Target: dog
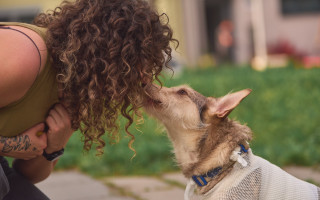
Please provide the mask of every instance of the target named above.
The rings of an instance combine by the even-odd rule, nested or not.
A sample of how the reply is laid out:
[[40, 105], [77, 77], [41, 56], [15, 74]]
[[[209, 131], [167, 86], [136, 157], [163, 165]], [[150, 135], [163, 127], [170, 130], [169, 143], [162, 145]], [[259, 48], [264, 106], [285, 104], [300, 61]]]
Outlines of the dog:
[[189, 179], [185, 192], [184, 200], [193, 199], [197, 194], [201, 199], [216, 200], [251, 200], [255, 200], [259, 199], [266, 200], [320, 200], [320, 189], [316, 186], [298, 179], [290, 175], [278, 167], [263, 159], [253, 154], [248, 144], [252, 139], [252, 131], [248, 126], [240, 124], [239, 122], [229, 119], [228, 116], [240, 103], [245, 98], [251, 93], [251, 89], [247, 89], [228, 94], [220, 98], [206, 97], [186, 85], [176, 87], [168, 88], [150, 84], [145, 89], [148, 95], [145, 99], [144, 108], [146, 113], [158, 119], [166, 127], [168, 136], [173, 145], [173, 149], [176, 160], [185, 177]]

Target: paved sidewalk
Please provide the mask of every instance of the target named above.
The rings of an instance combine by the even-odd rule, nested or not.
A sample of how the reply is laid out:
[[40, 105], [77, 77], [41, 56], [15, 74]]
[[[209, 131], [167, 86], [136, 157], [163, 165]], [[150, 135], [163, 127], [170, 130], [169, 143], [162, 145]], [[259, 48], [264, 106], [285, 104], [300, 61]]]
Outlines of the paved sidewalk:
[[[166, 174], [160, 177], [148, 177], [144, 176], [130, 177], [111, 177], [103, 178], [99, 180], [95, 180], [88, 176], [75, 171], [65, 171], [61, 172], [55, 172], [46, 180], [36, 185], [52, 200], [183, 200], [184, 190], [187, 180], [183, 177], [181, 173], [174, 173]], [[298, 178], [320, 184], [320, 172], [304, 167], [286, 167], [285, 170]]]
[[61, 172], [55, 172], [51, 174], [49, 178], [44, 181], [35, 185], [42, 191], [52, 200], [134, 200], [133, 198], [125, 197], [117, 192], [108, 187], [101, 182], [94, 179], [88, 176], [83, 174], [76, 171], [65, 171]]
[[154, 200], [182, 200], [184, 195], [184, 188], [175, 185], [160, 179], [153, 177], [117, 177], [113, 178], [107, 178], [103, 180], [107, 184], [119, 189], [125, 190], [126, 192], [130, 194], [137, 199]]

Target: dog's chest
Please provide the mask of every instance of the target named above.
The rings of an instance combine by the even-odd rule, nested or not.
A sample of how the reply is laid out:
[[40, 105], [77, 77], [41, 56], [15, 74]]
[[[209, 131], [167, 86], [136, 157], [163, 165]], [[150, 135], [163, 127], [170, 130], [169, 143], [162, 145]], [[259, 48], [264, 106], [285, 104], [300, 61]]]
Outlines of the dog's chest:
[[254, 155], [250, 152], [245, 157], [249, 165], [243, 168], [240, 164], [236, 163], [233, 170], [210, 191], [206, 194], [204, 199], [210, 200], [214, 199], [225, 200], [236, 199], [255, 200], [259, 199], [264, 200], [273, 200], [277, 199], [286, 200], [299, 200], [304, 199], [313, 200], [319, 200], [319, 188], [311, 184], [295, 178], [278, 167], [259, 157]]

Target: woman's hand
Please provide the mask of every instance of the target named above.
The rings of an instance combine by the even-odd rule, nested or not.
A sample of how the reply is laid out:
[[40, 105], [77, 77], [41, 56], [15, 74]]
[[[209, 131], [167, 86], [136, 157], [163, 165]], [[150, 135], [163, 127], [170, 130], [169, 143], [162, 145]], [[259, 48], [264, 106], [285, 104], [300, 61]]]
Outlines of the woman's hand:
[[49, 154], [58, 151], [65, 147], [66, 144], [69, 139], [74, 131], [71, 127], [71, 121], [68, 113], [66, 109], [60, 104], [56, 104], [53, 109], [51, 109], [48, 116], [46, 120], [46, 122], [49, 128], [47, 134], [47, 148], [44, 150]]
[[[49, 128], [46, 134], [42, 134], [46, 136], [47, 145], [44, 151], [48, 154], [58, 151], [65, 147], [66, 144], [73, 132], [71, 125], [71, 121], [68, 113], [62, 105], [58, 104], [53, 107], [54, 108], [49, 111], [49, 115], [46, 119], [46, 123]], [[33, 183], [36, 183], [43, 180], [49, 176], [53, 169], [57, 161], [48, 161], [44, 156], [39, 156], [31, 160], [18, 160], [16, 159], [13, 163], [13, 168]]]
[[39, 135], [38, 133], [43, 131], [45, 126], [44, 127], [44, 123], [40, 123], [29, 129], [23, 133], [17, 136], [13, 137], [0, 137], [0, 145], [1, 155], [11, 157], [18, 159], [22, 159], [27, 160], [34, 158], [40, 155], [42, 155], [43, 151], [47, 146], [47, 138], [46, 134]]

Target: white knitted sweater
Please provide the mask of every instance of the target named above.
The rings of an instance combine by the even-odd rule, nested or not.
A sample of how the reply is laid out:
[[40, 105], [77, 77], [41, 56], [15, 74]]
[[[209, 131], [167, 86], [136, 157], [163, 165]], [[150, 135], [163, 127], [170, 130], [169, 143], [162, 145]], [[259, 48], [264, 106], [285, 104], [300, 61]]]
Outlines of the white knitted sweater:
[[248, 165], [244, 167], [236, 161], [231, 172], [218, 183], [217, 185], [204, 195], [200, 199], [209, 200], [320, 200], [320, 189], [316, 186], [298, 179], [287, 173], [280, 168], [261, 158], [252, 154], [251, 149], [249, 149], [248, 153], [244, 155], [244, 159], [247, 161]]

